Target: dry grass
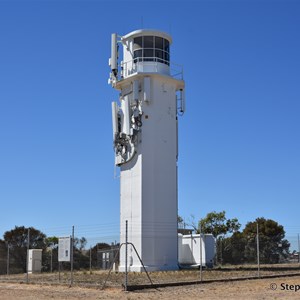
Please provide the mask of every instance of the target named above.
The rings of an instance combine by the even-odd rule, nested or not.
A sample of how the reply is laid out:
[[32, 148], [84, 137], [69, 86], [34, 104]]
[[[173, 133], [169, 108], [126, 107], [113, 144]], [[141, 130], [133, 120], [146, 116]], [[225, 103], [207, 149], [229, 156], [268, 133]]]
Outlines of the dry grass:
[[[203, 270], [202, 275], [202, 280], [217, 280], [233, 278], [252, 277], [257, 276], [257, 267], [252, 265], [246, 266], [226, 266], [209, 270]], [[176, 282], [195, 281], [199, 280], [200, 276], [199, 270], [180, 270], [178, 271], [173, 271], [151, 272], [149, 274], [153, 283], [165, 283]], [[91, 273], [88, 271], [78, 271], [74, 272], [73, 281], [75, 286], [90, 286], [101, 287], [107, 277], [108, 271], [100, 271], [98, 270]], [[65, 271], [60, 274], [56, 273], [29, 274], [29, 283], [42, 284], [59, 285], [64, 284], [69, 285], [71, 280], [71, 276], [69, 271]], [[276, 275], [283, 274], [300, 273], [300, 267], [296, 264], [283, 264], [279, 265], [261, 265], [260, 276], [269, 275]], [[150, 283], [145, 273], [137, 273], [133, 272], [128, 274], [128, 284], [137, 285]], [[124, 283], [125, 279], [124, 273], [116, 272], [112, 272], [107, 282], [107, 286], [114, 287], [119, 287]], [[0, 282], [26, 282], [26, 274], [16, 274], [18, 275], [0, 276]]]
[[[300, 276], [297, 277], [293, 277], [270, 279], [263, 279], [229, 282], [223, 282], [164, 288], [137, 291], [126, 293], [119, 287], [112, 287], [102, 290], [95, 288], [90, 288], [75, 286], [71, 288], [65, 285], [29, 284], [9, 283], [0, 282], [0, 300], [14, 300], [18, 299], [27, 300], [33, 300], [68, 299], [79, 300], [83, 299], [87, 300], [98, 299], [125, 299], [129, 300], [160, 299], [172, 300], [179, 299], [226, 299], [230, 300], [247, 299], [271, 300], [276, 299], [300, 299], [300, 292], [282, 290], [280, 287], [282, 283], [292, 285], [300, 284]], [[278, 289], [272, 289], [275, 283]]]

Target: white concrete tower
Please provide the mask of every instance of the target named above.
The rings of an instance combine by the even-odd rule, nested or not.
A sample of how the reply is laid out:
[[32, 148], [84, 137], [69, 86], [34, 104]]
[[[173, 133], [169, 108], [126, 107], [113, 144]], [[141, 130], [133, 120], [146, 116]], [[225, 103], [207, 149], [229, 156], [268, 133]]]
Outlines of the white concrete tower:
[[[172, 39], [168, 34], [159, 31], [142, 29], [132, 32], [124, 36], [118, 36], [112, 33], [112, 54], [110, 59], [111, 75], [109, 81], [115, 89], [120, 92], [118, 103], [112, 102], [113, 133], [115, 156], [115, 164], [120, 167], [120, 204], [121, 208], [120, 219], [120, 242], [125, 243], [125, 222], [128, 221], [128, 242], [133, 243], [145, 266], [148, 271], [177, 269], [178, 263], [177, 230], [177, 175], [178, 135], [177, 116], [185, 111], [184, 88], [182, 68], [170, 62], [170, 46]], [[132, 247], [128, 245], [128, 271], [142, 271], [142, 266]], [[125, 271], [125, 247], [121, 247], [119, 271]], [[123, 61], [118, 63], [118, 44], [123, 45]]]

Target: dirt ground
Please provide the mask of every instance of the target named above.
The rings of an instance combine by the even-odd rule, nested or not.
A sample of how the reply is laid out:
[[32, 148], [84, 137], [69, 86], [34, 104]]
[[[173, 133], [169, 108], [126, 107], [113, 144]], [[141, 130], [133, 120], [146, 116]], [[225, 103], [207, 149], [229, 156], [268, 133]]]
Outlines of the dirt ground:
[[300, 299], [300, 291], [295, 291], [298, 287], [300, 290], [300, 276], [295, 277], [285, 277], [273, 279], [262, 279], [220, 283], [212, 283], [195, 285], [180, 287], [171, 287], [131, 292], [125, 292], [118, 288], [108, 288], [104, 290], [93, 288], [71, 287], [56, 285], [46, 285], [18, 283], [0, 283], [0, 299], [7, 300], [24, 299], [29, 300], [62, 299], [85, 299], [89, 300], [94, 299], [159, 299], [243, 299]]

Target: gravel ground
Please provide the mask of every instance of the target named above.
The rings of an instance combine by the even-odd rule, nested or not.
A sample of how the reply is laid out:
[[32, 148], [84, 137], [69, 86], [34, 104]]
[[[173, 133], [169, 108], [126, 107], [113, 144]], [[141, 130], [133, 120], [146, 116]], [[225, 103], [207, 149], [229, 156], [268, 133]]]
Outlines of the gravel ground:
[[23, 299], [30, 300], [61, 299], [85, 299], [89, 300], [94, 299], [178, 299], [256, 299], [300, 299], [300, 290], [295, 292], [295, 289], [300, 288], [300, 276], [295, 277], [288, 277], [272, 279], [264, 279], [243, 281], [203, 284], [179, 287], [171, 287], [130, 292], [125, 292], [121, 289], [116, 287], [111, 287], [104, 290], [93, 288], [80, 287], [76, 286], [70, 287], [59, 285], [48, 285], [16, 283], [0, 283], [0, 299], [7, 300]]

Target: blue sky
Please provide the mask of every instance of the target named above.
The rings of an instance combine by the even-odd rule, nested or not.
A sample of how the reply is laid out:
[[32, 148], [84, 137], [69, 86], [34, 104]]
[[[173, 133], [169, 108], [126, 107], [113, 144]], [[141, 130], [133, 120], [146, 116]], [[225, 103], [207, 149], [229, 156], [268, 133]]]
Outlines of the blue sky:
[[193, 213], [196, 221], [211, 211], [225, 210], [228, 218], [237, 217], [243, 226], [258, 217], [271, 218], [283, 225], [289, 238], [295, 240], [300, 230], [299, 206], [300, 194], [300, 124], [300, 38], [300, 1], [114, 1], [0, 1], [0, 198], [1, 204], [0, 235], [17, 225], [34, 226], [49, 235], [70, 235], [71, 226], [75, 224], [75, 235], [90, 237], [90, 243], [97, 240], [117, 240], [119, 231], [119, 181], [114, 178], [114, 158], [112, 146], [111, 101], [117, 99], [117, 93], [106, 83], [109, 75], [110, 37], [112, 31], [122, 35], [139, 28], [153, 28], [165, 31], [172, 35], [171, 60], [183, 65], [186, 84], [187, 112], [179, 121], [179, 214], [189, 222]]

